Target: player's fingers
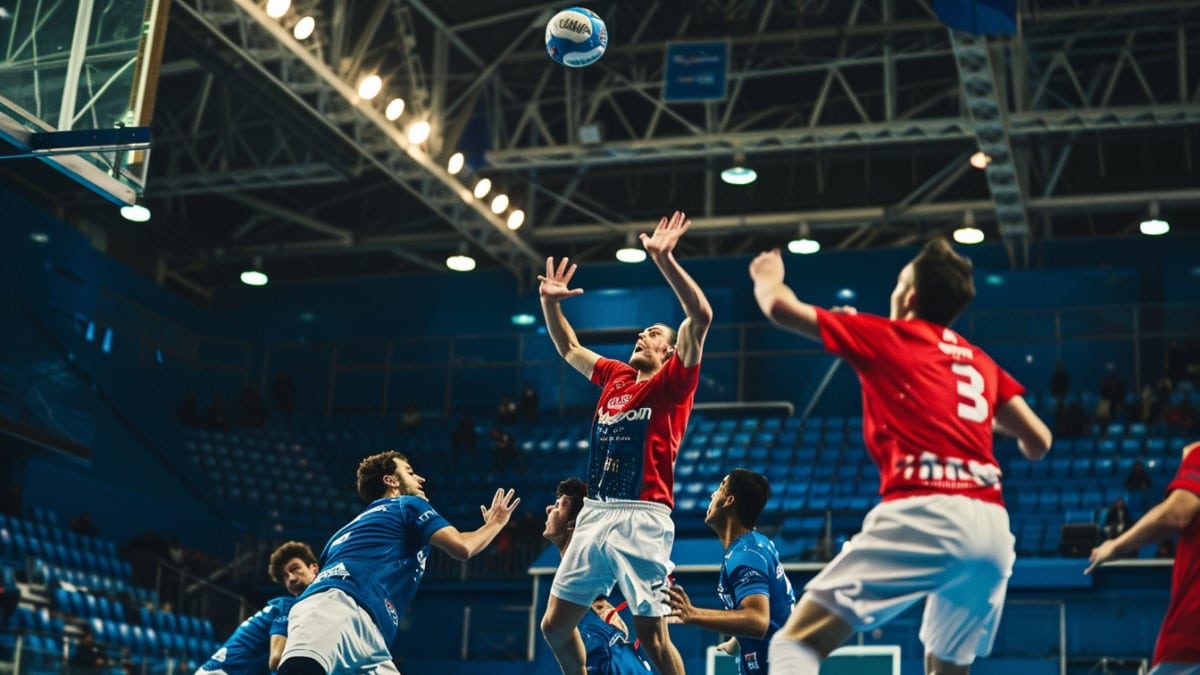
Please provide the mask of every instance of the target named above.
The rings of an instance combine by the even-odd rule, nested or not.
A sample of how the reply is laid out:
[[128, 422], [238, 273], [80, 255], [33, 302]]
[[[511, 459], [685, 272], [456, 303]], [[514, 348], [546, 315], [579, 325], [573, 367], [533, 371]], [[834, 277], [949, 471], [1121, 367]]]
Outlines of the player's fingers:
[[546, 277], [552, 277], [553, 273], [554, 257], [547, 257], [546, 262]]
[[571, 264], [562, 280], [564, 284], [568, 284], [575, 273], [577, 269], [577, 264]]

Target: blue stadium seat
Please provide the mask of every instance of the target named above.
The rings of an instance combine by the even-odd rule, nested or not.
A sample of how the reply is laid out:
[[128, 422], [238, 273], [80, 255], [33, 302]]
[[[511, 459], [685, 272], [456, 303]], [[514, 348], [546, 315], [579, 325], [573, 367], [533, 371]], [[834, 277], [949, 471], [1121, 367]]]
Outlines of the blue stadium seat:
[[1143, 448], [1143, 439], [1140, 437], [1128, 437], [1120, 440], [1119, 448], [1122, 455], [1135, 455], [1141, 453]]
[[1114, 460], [1110, 457], [1098, 457], [1093, 460], [1093, 469], [1094, 473], [1098, 479], [1114, 475]]
[[1148, 455], [1165, 455], [1167, 450], [1167, 442], [1165, 438], [1159, 437], [1149, 437], [1145, 439], [1144, 447], [1145, 451]]

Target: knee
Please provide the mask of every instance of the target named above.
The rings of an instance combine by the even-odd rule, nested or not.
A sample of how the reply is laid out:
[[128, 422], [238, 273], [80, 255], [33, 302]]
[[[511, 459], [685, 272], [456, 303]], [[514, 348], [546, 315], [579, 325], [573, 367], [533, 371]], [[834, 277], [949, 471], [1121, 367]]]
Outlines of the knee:
[[552, 645], [564, 642], [572, 629], [568, 626], [561, 626], [549, 616], [543, 616], [540, 625], [541, 632], [546, 642]]

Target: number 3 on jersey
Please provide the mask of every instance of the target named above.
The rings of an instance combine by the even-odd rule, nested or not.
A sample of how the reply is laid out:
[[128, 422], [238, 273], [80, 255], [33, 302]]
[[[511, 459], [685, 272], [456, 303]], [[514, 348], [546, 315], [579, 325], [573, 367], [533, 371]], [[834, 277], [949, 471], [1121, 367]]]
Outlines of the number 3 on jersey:
[[983, 395], [984, 391], [984, 379], [973, 365], [966, 363], [952, 363], [951, 369], [958, 379], [957, 384], [957, 393], [962, 400], [958, 401], [957, 410], [958, 416], [969, 421], [981, 423], [987, 419], [989, 412], [989, 405]]

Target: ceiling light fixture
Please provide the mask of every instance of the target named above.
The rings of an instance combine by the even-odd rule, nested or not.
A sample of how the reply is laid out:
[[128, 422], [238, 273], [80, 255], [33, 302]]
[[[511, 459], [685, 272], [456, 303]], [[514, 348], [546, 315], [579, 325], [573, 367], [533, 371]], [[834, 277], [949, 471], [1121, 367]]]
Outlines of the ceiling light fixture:
[[468, 254], [466, 244], [461, 244], [457, 253], [448, 257], [445, 262], [446, 266], [451, 270], [458, 272], [468, 272], [476, 269], [476, 260]]
[[293, 28], [293, 36], [298, 40], [304, 40], [311, 36], [315, 29], [315, 19], [311, 16], [303, 16], [296, 24]]
[[981, 150], [977, 151], [978, 152], [973, 153], [969, 160], [969, 164], [974, 168], [980, 170], [986, 169], [988, 165], [992, 162], [992, 157]]
[[1148, 218], [1141, 221], [1139, 227], [1142, 234], [1149, 236], [1159, 236], [1168, 233], [1170, 229], [1169, 223], [1160, 218], [1159, 206], [1157, 202], [1150, 202]]
[[427, 141], [431, 134], [431, 126], [429, 121], [421, 120], [414, 123], [409, 127], [407, 135], [409, 142], [415, 145], [419, 145]]
[[984, 232], [976, 227], [973, 211], [968, 210], [965, 214], [962, 227], [955, 230], [952, 235], [954, 240], [958, 243], [966, 245], [971, 245], [981, 243], [985, 238]]
[[360, 81], [357, 90], [359, 97], [365, 100], [372, 100], [382, 91], [382, 80], [378, 75], [372, 74]]
[[522, 226], [525, 220], [525, 211], [517, 209], [510, 213], [507, 220], [507, 227], [511, 230], [517, 230]]
[[734, 155], [733, 166], [725, 169], [720, 174], [722, 181], [730, 185], [741, 186], [750, 184], [756, 181], [757, 177], [757, 172], [753, 169], [745, 166], [746, 160], [744, 153], [738, 150]]
[[267, 285], [269, 278], [265, 273], [261, 271], [262, 265], [262, 260], [260, 256], [254, 256], [251, 267], [241, 273], [240, 278], [241, 282], [246, 285], [258, 287]]
[[483, 199], [490, 191], [492, 186], [491, 180], [485, 177], [479, 180], [476, 184], [473, 190], [474, 196], [479, 199]]
[[268, 16], [274, 19], [278, 19], [284, 16], [287, 12], [291, 4], [291, 0], [268, 0], [266, 7], [266, 12]]
[[506, 210], [509, 204], [509, 199], [506, 194], [500, 193], [491, 202], [490, 208], [493, 213], [498, 215]]
[[385, 117], [390, 121], [395, 121], [402, 115], [405, 109], [405, 103], [404, 99], [398, 97], [391, 100], [386, 107], [385, 112]]
[[148, 208], [140, 204], [134, 204], [120, 207], [120, 215], [128, 221], [142, 223], [151, 220], [151, 213]]
[[616, 259], [621, 262], [631, 264], [641, 263], [646, 259], [647, 255], [646, 251], [638, 245], [633, 231], [631, 230], [627, 234], [625, 246], [617, 250], [615, 254]]
[[465, 162], [465, 158], [462, 152], [456, 152], [448, 159], [447, 168], [448, 172], [452, 175], [456, 175], [463, 169]]
[[804, 255], [813, 254], [819, 252], [821, 246], [819, 242], [810, 238], [810, 229], [807, 223], [802, 222], [798, 229], [797, 237], [787, 243], [787, 248], [790, 253]]

